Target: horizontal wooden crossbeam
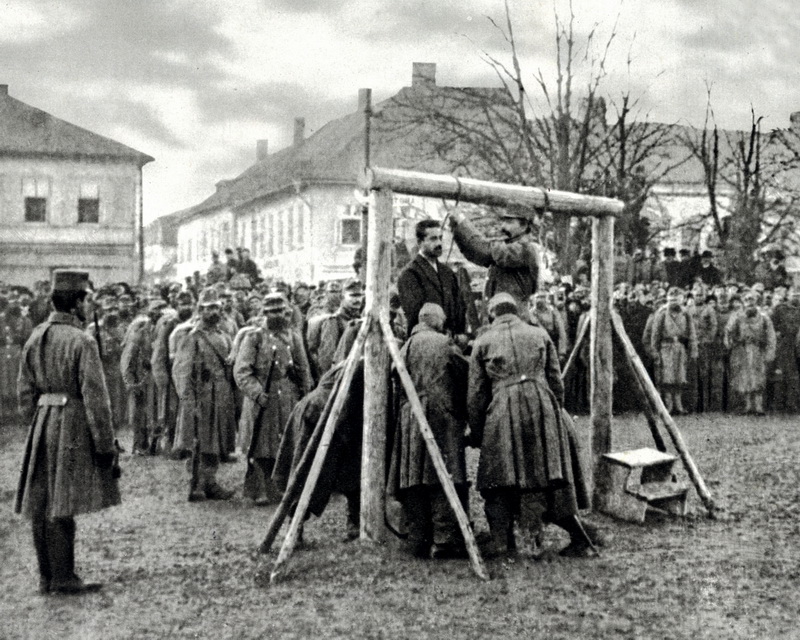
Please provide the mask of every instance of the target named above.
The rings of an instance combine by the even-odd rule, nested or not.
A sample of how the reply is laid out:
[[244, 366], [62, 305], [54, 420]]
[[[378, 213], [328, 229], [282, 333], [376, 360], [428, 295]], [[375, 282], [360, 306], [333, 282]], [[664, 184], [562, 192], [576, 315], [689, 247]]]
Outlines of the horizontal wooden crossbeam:
[[538, 187], [515, 185], [444, 175], [374, 167], [366, 170], [364, 187], [370, 190], [389, 190], [404, 194], [456, 200], [460, 202], [497, 206], [516, 204], [566, 215], [582, 217], [595, 217], [616, 216], [622, 213], [625, 204], [618, 199], [551, 190]]

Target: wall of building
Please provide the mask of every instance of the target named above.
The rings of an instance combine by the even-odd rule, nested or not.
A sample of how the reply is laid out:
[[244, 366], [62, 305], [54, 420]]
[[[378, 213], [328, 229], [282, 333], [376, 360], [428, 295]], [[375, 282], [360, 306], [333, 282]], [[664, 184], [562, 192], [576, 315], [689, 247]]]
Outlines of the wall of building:
[[[133, 164], [27, 158], [0, 158], [0, 279], [15, 284], [30, 284], [36, 280], [49, 278], [53, 268], [77, 268], [89, 270], [96, 285], [116, 281], [133, 281], [137, 275], [135, 248], [140, 203], [139, 192], [139, 166]], [[46, 218], [44, 222], [26, 222], [25, 217], [25, 198], [35, 187], [38, 196], [46, 198]], [[78, 223], [78, 198], [93, 195], [99, 200], [99, 218], [97, 223]]]
[[182, 280], [197, 271], [204, 275], [211, 262], [211, 254], [213, 250], [219, 251], [222, 260], [224, 261], [224, 250], [229, 247], [235, 248], [235, 237], [236, 232], [234, 214], [229, 208], [210, 211], [188, 218], [179, 223], [177, 234], [177, 260], [176, 269], [178, 278]]

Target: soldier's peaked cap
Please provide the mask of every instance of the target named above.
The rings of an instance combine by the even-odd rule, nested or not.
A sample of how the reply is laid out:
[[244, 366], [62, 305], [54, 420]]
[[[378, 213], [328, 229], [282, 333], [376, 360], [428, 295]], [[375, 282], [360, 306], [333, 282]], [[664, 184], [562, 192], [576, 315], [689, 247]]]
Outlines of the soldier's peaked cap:
[[347, 282], [344, 286], [343, 291], [350, 292], [363, 293], [364, 289], [363, 283], [357, 279], [352, 279]]
[[503, 304], [513, 305], [516, 309], [518, 306], [516, 299], [510, 294], [506, 292], [502, 292], [495, 295], [490, 299], [488, 303], [487, 308], [489, 312], [493, 311], [498, 305]]
[[194, 294], [189, 290], [179, 292], [176, 299], [178, 304], [194, 304], [195, 300]]
[[202, 307], [214, 305], [219, 305], [220, 303], [219, 295], [216, 289], [209, 287], [201, 291], [198, 302], [198, 305]]
[[287, 308], [287, 301], [283, 294], [276, 292], [267, 294], [264, 298], [264, 311], [275, 310], [281, 310]]
[[89, 274], [85, 271], [63, 270], [54, 270], [52, 278], [52, 290], [65, 292], [84, 291], [88, 291], [90, 288]]

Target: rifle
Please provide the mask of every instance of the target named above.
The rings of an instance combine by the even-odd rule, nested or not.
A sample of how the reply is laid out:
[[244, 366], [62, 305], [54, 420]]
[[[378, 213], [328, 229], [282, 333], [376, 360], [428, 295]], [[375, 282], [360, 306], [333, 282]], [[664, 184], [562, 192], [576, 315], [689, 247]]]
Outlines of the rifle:
[[[247, 468], [244, 481], [243, 495], [256, 497], [260, 488], [255, 467], [254, 460], [255, 446], [260, 433], [261, 416], [263, 412], [264, 408], [259, 406], [259, 409], [253, 419], [253, 432], [251, 436], [251, 440], [247, 455]], [[266, 379], [263, 388], [263, 393], [268, 394], [270, 390], [276, 359], [277, 346], [272, 344], [272, 358]]]

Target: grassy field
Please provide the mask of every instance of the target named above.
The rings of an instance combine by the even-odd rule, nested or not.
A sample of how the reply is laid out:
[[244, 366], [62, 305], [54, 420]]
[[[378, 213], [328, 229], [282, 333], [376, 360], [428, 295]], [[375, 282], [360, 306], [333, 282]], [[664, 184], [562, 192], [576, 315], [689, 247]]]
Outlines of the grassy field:
[[[85, 579], [106, 582], [103, 592], [79, 598], [38, 596], [36, 570], [28, 523], [11, 514], [25, 431], [22, 426], [8, 422], [0, 427], [0, 497], [7, 515], [0, 520], [0, 638], [449, 638], [725, 638], [797, 638], [800, 602], [796, 594], [800, 569], [800, 446], [797, 417], [759, 418], [715, 415], [683, 417], [677, 422], [715, 498], [725, 509], [719, 519], [709, 520], [695, 495], [687, 518], [653, 520], [644, 525], [620, 523], [595, 514], [590, 518], [606, 532], [607, 544], [599, 558], [577, 560], [552, 557], [537, 561], [523, 553], [517, 559], [488, 562], [493, 579], [483, 584], [471, 572], [467, 561], [425, 561], [411, 559], [398, 544], [344, 543], [345, 503], [337, 497], [322, 517], [306, 525], [306, 547], [295, 553], [283, 581], [270, 586], [269, 573], [274, 557], [255, 552], [272, 510], [241, 501], [188, 504], [185, 465], [162, 458], [123, 458], [123, 506], [78, 519], [78, 569]], [[644, 419], [636, 415], [614, 419], [615, 450], [650, 444]], [[241, 484], [245, 463], [224, 466], [220, 477], [227, 487]], [[546, 544], [556, 550], [567, 541], [557, 529], [547, 529]], [[472, 515], [479, 529], [486, 527], [476, 500]], [[130, 434], [123, 434], [123, 443], [130, 451]]]

